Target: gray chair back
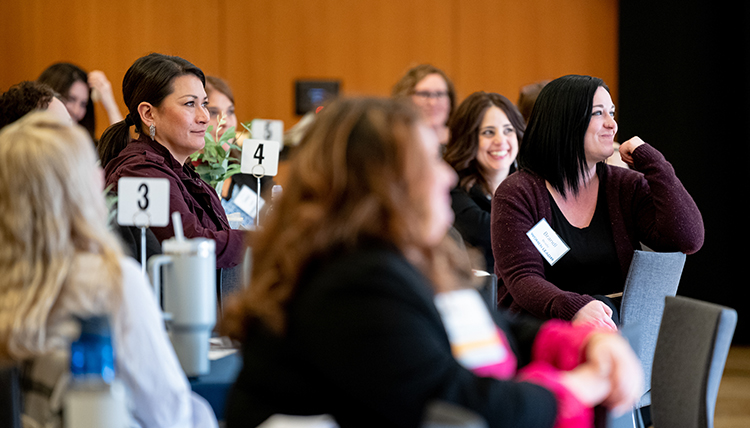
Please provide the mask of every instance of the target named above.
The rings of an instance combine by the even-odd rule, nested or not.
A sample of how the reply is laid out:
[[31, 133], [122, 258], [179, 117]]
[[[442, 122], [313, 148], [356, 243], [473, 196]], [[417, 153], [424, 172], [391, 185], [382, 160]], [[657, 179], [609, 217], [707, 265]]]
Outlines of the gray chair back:
[[651, 381], [652, 363], [664, 306], [664, 297], [676, 295], [686, 258], [685, 254], [678, 252], [657, 252], [636, 250], [629, 271], [624, 287], [620, 312], [620, 327], [633, 330], [629, 338], [634, 351], [641, 361], [643, 367], [645, 388], [644, 395], [636, 405], [637, 409], [651, 404], [649, 392]]
[[665, 298], [666, 302], [653, 362], [651, 415], [655, 428], [712, 428], [713, 424], [715, 407], [719, 386], [737, 322], [737, 312], [733, 309], [710, 303], [679, 296]]

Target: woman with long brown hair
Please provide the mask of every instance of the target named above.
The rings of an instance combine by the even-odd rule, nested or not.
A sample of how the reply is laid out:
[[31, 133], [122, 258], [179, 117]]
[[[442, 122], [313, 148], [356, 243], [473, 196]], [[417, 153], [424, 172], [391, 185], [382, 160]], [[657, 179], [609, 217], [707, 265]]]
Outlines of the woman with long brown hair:
[[484, 256], [485, 265], [478, 268], [490, 272], [494, 272], [494, 261], [490, 236], [490, 223], [491, 201], [496, 189], [505, 178], [515, 170], [515, 162], [524, 133], [525, 125], [523, 118], [517, 108], [505, 97], [499, 94], [480, 91], [468, 96], [456, 110], [449, 121], [450, 137], [443, 157], [454, 169], [459, 177], [458, 185], [451, 191], [452, 205], [455, 216], [454, 226], [465, 242], [480, 251]]
[[[230, 304], [224, 319], [223, 331], [243, 343], [244, 365], [230, 394], [227, 411], [227, 427], [256, 426], [274, 414], [310, 415], [331, 414], [340, 426], [418, 426], [428, 403], [438, 400], [456, 404], [476, 412], [491, 425], [538, 427], [571, 426], [591, 419], [589, 406], [604, 401], [612, 405], [630, 405], [637, 395], [639, 364], [621, 337], [559, 322], [521, 326], [499, 317], [496, 325], [480, 299], [476, 316], [491, 326], [487, 332], [493, 356], [478, 363], [461, 352], [457, 337], [446, 331], [450, 309], [464, 296], [475, 303], [478, 295], [471, 287], [473, 276], [453, 241], [445, 236], [452, 222], [449, 192], [456, 182], [455, 172], [441, 159], [438, 137], [409, 104], [393, 100], [342, 99], [322, 109], [291, 162], [288, 186], [253, 246], [254, 257], [250, 285]], [[516, 377], [516, 369], [531, 360], [535, 360]], [[564, 360], [562, 370], [551, 368]], [[587, 362], [577, 366], [583, 354]]]

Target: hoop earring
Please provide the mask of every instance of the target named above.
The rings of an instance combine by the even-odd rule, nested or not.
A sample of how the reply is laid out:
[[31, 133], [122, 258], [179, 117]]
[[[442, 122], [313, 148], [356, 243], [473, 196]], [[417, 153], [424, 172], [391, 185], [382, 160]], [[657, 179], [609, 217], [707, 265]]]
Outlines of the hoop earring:
[[155, 134], [155, 128], [156, 130], [155, 124], [152, 123], [149, 127], [149, 134], [151, 139], [154, 140]]

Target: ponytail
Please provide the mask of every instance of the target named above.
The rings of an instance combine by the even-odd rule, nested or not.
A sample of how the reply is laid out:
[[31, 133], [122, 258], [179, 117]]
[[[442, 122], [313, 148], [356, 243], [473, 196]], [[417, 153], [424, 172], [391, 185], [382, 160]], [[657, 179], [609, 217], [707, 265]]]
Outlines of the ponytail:
[[192, 74], [198, 77], [205, 86], [205, 76], [201, 70], [189, 62], [179, 57], [153, 53], [136, 60], [126, 73], [123, 79], [123, 98], [128, 109], [129, 113], [124, 120], [116, 123], [107, 128], [100, 138], [97, 148], [102, 167], [104, 167], [124, 149], [130, 141], [130, 126], [134, 126], [136, 132], [140, 132], [143, 124], [138, 113], [138, 107], [142, 102], [146, 102], [157, 108], [173, 90], [172, 83], [175, 78], [182, 75]]
[[100, 139], [97, 146], [97, 149], [102, 168], [106, 167], [107, 163], [119, 155], [120, 152], [126, 147], [130, 140], [130, 125], [124, 120], [123, 120], [110, 126], [105, 130]]

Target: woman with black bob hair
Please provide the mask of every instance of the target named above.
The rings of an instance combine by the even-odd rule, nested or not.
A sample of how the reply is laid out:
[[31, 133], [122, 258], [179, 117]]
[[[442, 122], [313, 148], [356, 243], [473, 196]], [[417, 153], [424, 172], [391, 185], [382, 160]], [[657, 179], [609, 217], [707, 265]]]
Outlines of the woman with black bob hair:
[[484, 254], [484, 265], [477, 268], [491, 272], [494, 267], [490, 235], [490, 216], [492, 196], [499, 185], [508, 175], [516, 170], [515, 163], [521, 141], [524, 135], [525, 123], [518, 109], [505, 97], [499, 94], [480, 91], [468, 96], [456, 110], [449, 121], [450, 138], [445, 149], [444, 159], [456, 172], [459, 178], [458, 185], [451, 191], [452, 207], [455, 217], [454, 226], [465, 242]]
[[[204, 136], [209, 123], [208, 100], [205, 89], [205, 76], [199, 68], [182, 58], [153, 53], [136, 60], [126, 73], [123, 80], [123, 97], [129, 111], [124, 120], [114, 124], [105, 131], [98, 146], [98, 152], [105, 170], [107, 184], [116, 192], [119, 179], [123, 177], [165, 177], [170, 183], [170, 212], [178, 211], [181, 215], [185, 238], [203, 237], [214, 240], [216, 245], [217, 268], [230, 268], [238, 265], [244, 250], [244, 232], [230, 228], [227, 218], [216, 191], [197, 174], [187, 160], [190, 155], [204, 147]], [[159, 243], [175, 235], [171, 220], [167, 227], [151, 227]], [[131, 141], [130, 126], [134, 128], [139, 137]]]
[[[695, 203], [661, 153], [638, 137], [631, 138], [619, 147], [620, 156], [631, 168], [606, 165], [605, 161], [612, 153], [617, 124], [614, 118], [615, 108], [608, 89], [601, 79], [589, 76], [569, 75], [554, 80], [545, 86], [534, 105], [518, 158], [521, 170], [500, 184], [492, 205], [492, 238], [496, 274], [503, 280], [498, 291], [499, 304], [516, 312], [529, 313], [541, 319], [559, 318], [581, 323], [591, 323], [615, 329], [618, 321], [619, 302], [605, 296], [622, 292], [634, 251], [644, 245], [655, 251], [678, 251], [690, 254], [700, 250], [704, 237], [702, 217]], [[566, 244], [571, 250], [559, 257], [544, 258], [527, 234], [537, 225], [544, 227], [544, 219], [555, 233], [546, 232], [554, 245]]]

